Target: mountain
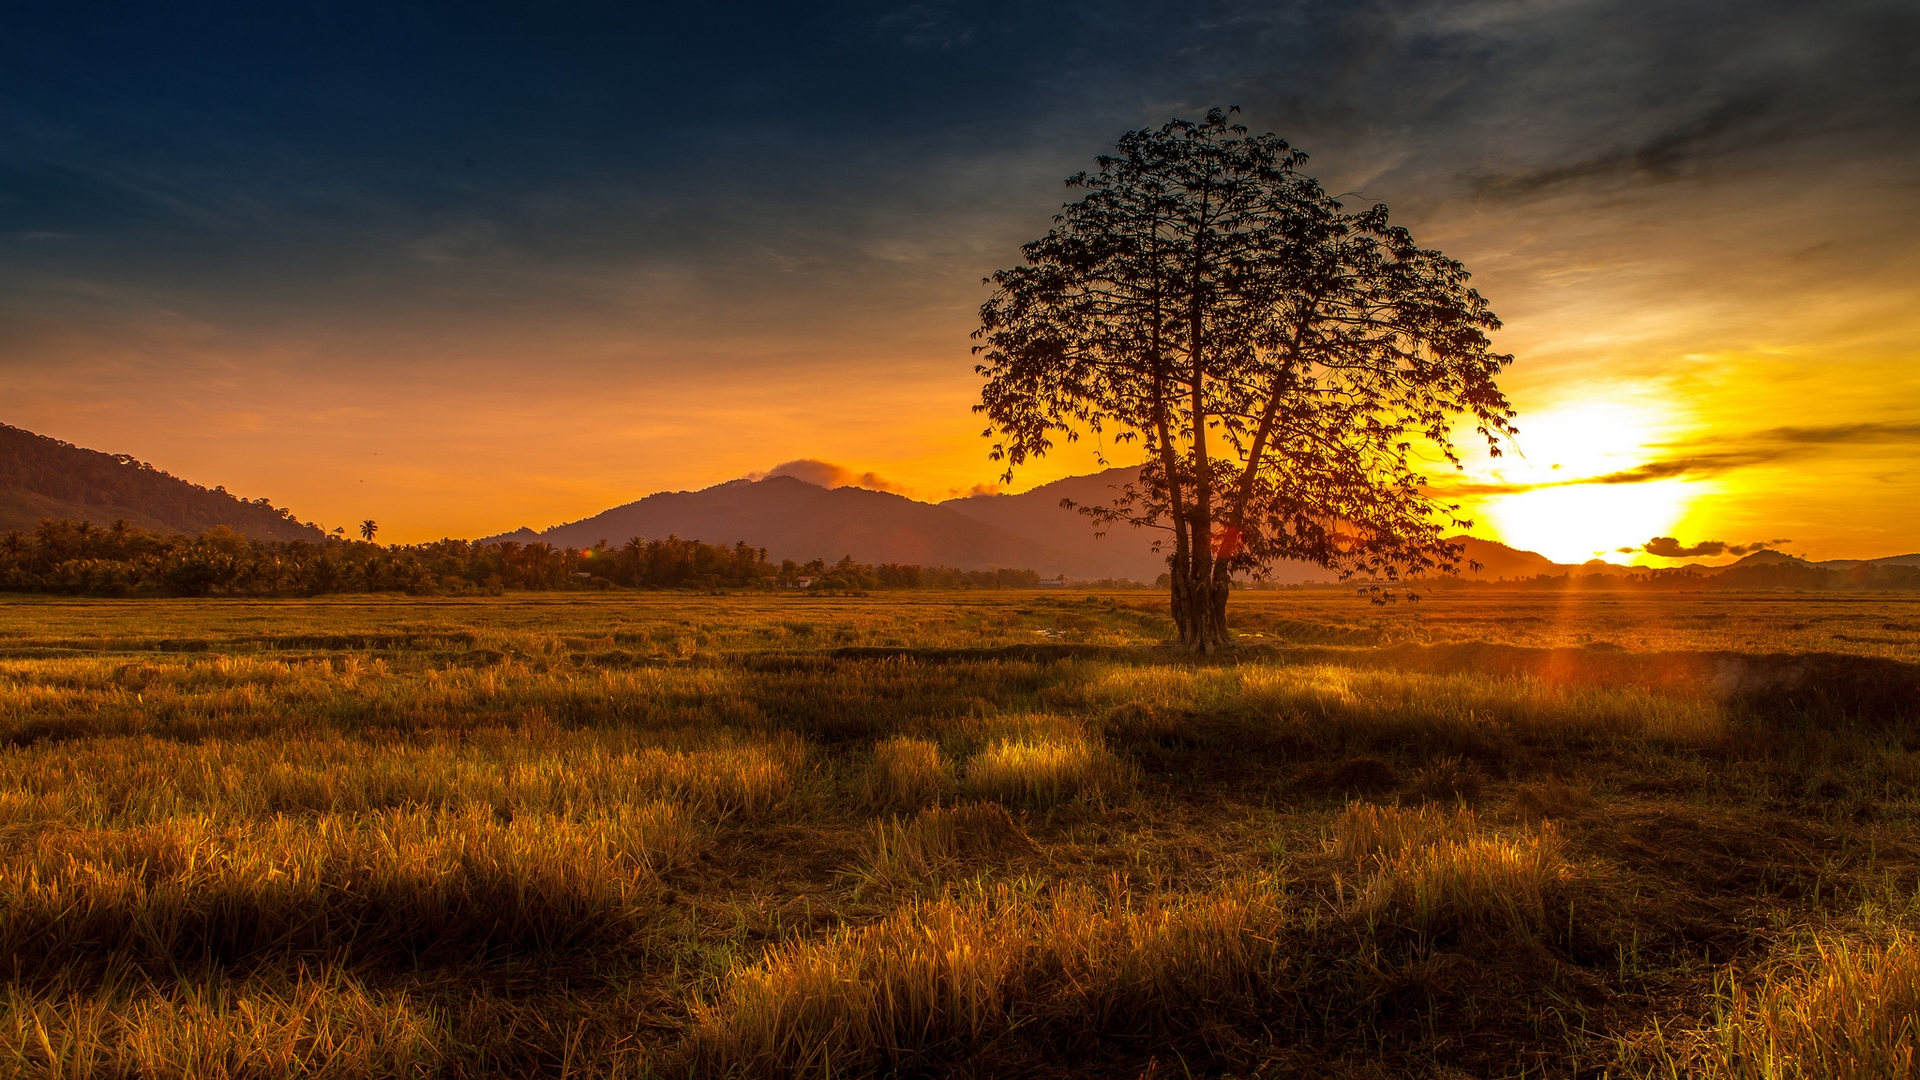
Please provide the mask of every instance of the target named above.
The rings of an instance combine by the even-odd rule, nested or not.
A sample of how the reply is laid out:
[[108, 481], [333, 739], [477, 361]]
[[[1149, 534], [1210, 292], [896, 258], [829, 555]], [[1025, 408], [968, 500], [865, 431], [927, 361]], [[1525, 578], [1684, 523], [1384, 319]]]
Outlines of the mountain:
[[[1498, 581], [1504, 579], [1528, 579], [1542, 574], [1555, 575], [1566, 573], [1573, 568], [1553, 561], [1535, 552], [1511, 548], [1504, 544], [1463, 535], [1446, 538], [1449, 543], [1461, 545], [1465, 549], [1458, 577], [1465, 580]], [[1468, 561], [1482, 564], [1478, 571], [1467, 566]]]
[[29, 529], [50, 518], [108, 524], [119, 519], [151, 531], [197, 533], [222, 524], [257, 540], [323, 540], [324, 534], [318, 527], [300, 523], [285, 509], [273, 507], [265, 498], [251, 501], [232, 496], [219, 486], [211, 490], [173, 476], [127, 455], [103, 453], [0, 423], [0, 530]]
[[1801, 558], [1782, 552], [1771, 550], [1760, 550], [1744, 556], [1729, 564], [1716, 568], [1721, 570], [1737, 567], [1755, 566], [1794, 565], [1810, 566], [1815, 565]]
[[616, 546], [635, 536], [657, 539], [671, 535], [713, 543], [743, 542], [767, 549], [771, 559], [835, 560], [846, 554], [863, 563], [892, 562], [956, 567], [961, 569], [1026, 568], [1078, 577], [1115, 577], [1117, 571], [1088, 548], [1060, 547], [1019, 535], [944, 507], [915, 501], [896, 494], [851, 487], [828, 489], [784, 475], [758, 481], [736, 480], [701, 490], [658, 493], [580, 521], [534, 533], [524, 528], [483, 542], [540, 540], [558, 546], [588, 547], [603, 538]]
[[[1082, 551], [1113, 569], [1107, 576], [1128, 578], [1150, 583], [1167, 570], [1166, 554], [1152, 550], [1154, 541], [1172, 538], [1165, 530], [1117, 524], [1104, 526], [1104, 535], [1095, 536], [1100, 527], [1078, 510], [1062, 508], [1061, 499], [1071, 499], [1077, 506], [1108, 505], [1125, 485], [1138, 479], [1138, 468], [1113, 468], [1095, 474], [1058, 480], [1017, 495], [978, 495], [949, 500], [939, 505], [1014, 534], [1061, 550]], [[1334, 574], [1307, 563], [1285, 562], [1275, 565], [1270, 580], [1282, 584], [1334, 580]]]
[[1165, 556], [1152, 550], [1153, 541], [1167, 534], [1159, 530], [1138, 529], [1125, 525], [1106, 526], [1103, 536], [1095, 536], [1100, 527], [1082, 513], [1060, 507], [1062, 498], [1069, 498], [1079, 505], [1103, 505], [1114, 499], [1121, 487], [1137, 478], [1138, 468], [1114, 468], [1093, 475], [1065, 478], [1017, 495], [990, 494], [951, 499], [937, 505], [1034, 543], [1061, 550], [1082, 550], [1111, 571], [1104, 575], [1151, 582], [1167, 569]]
[[1848, 570], [1864, 567], [1887, 566], [1920, 566], [1920, 552], [1902, 555], [1864, 560], [1827, 560], [1811, 564], [1824, 569], [1839, 570]]

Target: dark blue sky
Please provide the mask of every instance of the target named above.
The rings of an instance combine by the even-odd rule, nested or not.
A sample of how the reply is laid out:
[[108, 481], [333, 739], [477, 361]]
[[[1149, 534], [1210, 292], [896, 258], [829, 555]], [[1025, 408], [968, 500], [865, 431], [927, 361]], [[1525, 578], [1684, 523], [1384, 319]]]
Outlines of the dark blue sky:
[[818, 233], [890, 228], [893, 216], [1000, 214], [1043, 220], [1040, 193], [1126, 129], [1228, 101], [1312, 151], [1334, 174], [1371, 182], [1398, 205], [1454, 197], [1469, 178], [1509, 199], [1576, 183], [1671, 180], [1717, 166], [1832, 169], [1864, 156], [1912, 157], [1917, 11], [1911, 4], [1502, 4], [912, 4], [677, 7], [634, 5], [160, 5], [126, 8], [42, 6], [0, 37], [0, 222], [7, 269], [261, 293], [298, 304], [318, 286], [363, 301], [368, 260], [394, 255], [393, 239], [484, 219], [496, 239], [533, 258], [588, 262], [755, 246], [810, 250]]
[[[0, 52], [0, 420], [143, 456], [350, 516], [364, 480], [286, 464], [292, 440], [335, 454], [384, 439], [415, 478], [371, 481], [403, 504], [501, 441], [619, 459], [587, 483], [531, 472], [524, 481], [570, 490], [523, 513], [590, 512], [610, 492], [721, 478], [782, 457], [836, 455], [940, 485], [975, 460], [966, 343], [984, 274], [1013, 260], [1065, 195], [1058, 183], [1128, 130], [1225, 103], [1308, 150], [1323, 182], [1387, 202], [1427, 240], [1467, 259], [1535, 362], [1515, 370], [1516, 390], [1548, 404], [1588, 383], [1670, 376], [1686, 356], [1780, 339], [1778, 303], [1740, 313], [1811, 274], [1850, 295], [1892, 296], [1913, 260], [1920, 10], [1908, 2], [1483, 3], [623, 5], [49, 5], [10, 14]], [[851, 397], [822, 432], [779, 402], [830, 384]], [[1669, 306], [1665, 323], [1742, 328], [1695, 340], [1646, 326], [1648, 302]], [[679, 449], [635, 431], [711, 431], [720, 424], [736, 437]], [[1639, 326], [1606, 348], [1577, 347], [1594, 325]], [[935, 403], [953, 422], [919, 451]]]

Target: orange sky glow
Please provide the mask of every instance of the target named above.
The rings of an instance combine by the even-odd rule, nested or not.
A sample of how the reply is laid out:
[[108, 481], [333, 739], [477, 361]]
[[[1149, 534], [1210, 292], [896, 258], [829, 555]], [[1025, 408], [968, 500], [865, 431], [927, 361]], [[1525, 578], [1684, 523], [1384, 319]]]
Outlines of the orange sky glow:
[[[552, 250], [526, 220], [634, 206], [653, 196], [611, 188], [518, 196], [514, 208], [399, 214], [331, 269], [259, 273], [237, 258], [176, 287], [169, 254], [144, 254], [145, 277], [50, 253], [81, 241], [52, 229], [0, 236], [0, 420], [92, 448], [133, 454], [187, 479], [274, 501], [330, 528], [373, 517], [391, 542], [470, 537], [575, 520], [659, 490], [697, 488], [812, 457], [919, 499], [945, 499], [997, 481], [972, 405], [979, 390], [968, 349], [986, 274], [1015, 260], [1061, 200], [1058, 178], [1087, 165], [1124, 129], [1199, 110], [1218, 88], [1188, 89], [1176, 102], [1105, 104], [1098, 120], [1002, 151], [940, 160], [912, 206], [891, 196], [858, 206], [796, 200], [748, 212], [716, 209], [721, 237]], [[1421, 242], [1463, 260], [1506, 324], [1495, 343], [1518, 358], [1502, 382], [1519, 410], [1517, 452], [1435, 480], [1458, 491], [1477, 534], [1564, 560], [1677, 564], [1641, 550], [1651, 538], [1769, 544], [1813, 558], [1860, 558], [1920, 551], [1920, 223], [1908, 159], [1864, 151], [1787, 170], [1755, 169], [1772, 151], [1748, 141], [1671, 166], [1607, 165], [1604, 127], [1566, 144], [1585, 172], [1527, 159], [1527, 124], [1435, 159], [1440, 137], [1247, 103], [1247, 122], [1299, 138], [1328, 189], [1388, 203]], [[1018, 472], [1012, 491], [1095, 468], [1094, 447], [1079, 445]], [[1481, 130], [1450, 112], [1446, 138]], [[1523, 116], [1516, 89], [1494, 111]]]

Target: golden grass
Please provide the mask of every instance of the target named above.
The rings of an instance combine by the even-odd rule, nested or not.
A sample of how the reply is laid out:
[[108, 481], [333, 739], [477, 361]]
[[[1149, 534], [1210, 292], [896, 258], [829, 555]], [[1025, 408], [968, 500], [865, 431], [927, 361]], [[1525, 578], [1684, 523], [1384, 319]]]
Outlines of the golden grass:
[[0, 1002], [0, 1071], [11, 1077], [68, 1080], [120, 1078], [147, 1080], [294, 1080], [300, 1078], [416, 1078], [436, 1075], [442, 1063], [445, 1033], [437, 1016], [401, 995], [376, 993], [349, 977], [336, 973], [318, 978], [302, 975], [284, 989], [220, 980], [179, 984], [163, 991], [146, 990], [125, 997], [114, 991], [29, 996], [14, 988]]
[[[207, 642], [219, 651], [250, 651], [273, 639], [290, 648], [356, 648], [401, 637], [417, 648], [501, 651], [533, 662], [615, 652], [657, 657], [858, 646], [989, 647], [1033, 643], [1067, 614], [1099, 624], [1088, 638], [1105, 643], [1151, 643], [1171, 636], [1164, 592], [1120, 592], [1087, 604], [1088, 594], [977, 590], [960, 593], [880, 593], [867, 598], [751, 593], [722, 599], [688, 593], [516, 594], [495, 598], [326, 597], [314, 600], [64, 600], [50, 597], [0, 596], [0, 646], [137, 649]], [[1630, 650], [1715, 649], [1755, 652], [1831, 651], [1920, 661], [1920, 596], [1841, 593], [1799, 596], [1438, 589], [1421, 602], [1381, 608], [1357, 602], [1346, 589], [1235, 592], [1229, 611], [1230, 624], [1245, 640], [1373, 646], [1405, 642], [1491, 642], [1531, 647], [1575, 647], [1602, 642]]]
[[771, 666], [668, 665], [621, 660], [619, 667], [601, 667], [589, 653], [541, 659], [515, 655], [492, 661], [457, 653], [444, 658], [396, 651], [391, 657], [288, 660], [294, 677], [276, 682], [204, 680], [192, 672], [219, 669], [219, 659], [163, 664], [180, 677], [149, 692], [122, 686], [115, 673], [127, 664], [108, 658], [0, 659], [0, 743], [25, 745], [141, 735], [188, 741], [311, 738], [338, 735], [387, 739], [419, 733], [519, 731], [541, 740], [581, 730], [671, 731], [688, 729], [758, 731], [773, 726], [800, 734], [883, 739], [898, 734], [910, 718], [961, 717], [1032, 685], [1045, 664], [1013, 658], [934, 667], [907, 657], [879, 657], [821, 663], [801, 662]]
[[1753, 986], [1733, 980], [1718, 1003], [1712, 1023], [1697, 1032], [1656, 1036], [1653, 1048], [1630, 1055], [1657, 1062], [1647, 1071], [1723, 1080], [1887, 1080], [1920, 1076], [1920, 941], [1910, 932], [1897, 931], [1879, 943], [1828, 936], [1782, 963]]
[[1409, 927], [1426, 936], [1469, 929], [1539, 932], [1547, 925], [1548, 900], [1572, 877], [1564, 855], [1564, 840], [1550, 821], [1505, 837], [1484, 830], [1472, 810], [1461, 806], [1448, 811], [1432, 805], [1409, 809], [1355, 803], [1332, 824], [1334, 857], [1354, 862], [1362, 877], [1355, 886], [1340, 888], [1347, 912], [1373, 925], [1392, 924]]
[[677, 805], [657, 801], [579, 820], [528, 813], [503, 823], [491, 807], [476, 805], [458, 810], [389, 810], [371, 814], [224, 824], [199, 816], [121, 831], [46, 829], [13, 847], [0, 867], [0, 954], [50, 970], [69, 963], [131, 963], [156, 971], [206, 962], [257, 963], [281, 954], [350, 955], [358, 962], [401, 965], [425, 958], [456, 962], [498, 950], [525, 951], [624, 943], [643, 928], [658, 904], [657, 873], [699, 851], [701, 836]]
[[1043, 902], [1002, 884], [972, 895], [909, 905], [878, 923], [772, 949], [764, 959], [732, 970], [719, 997], [697, 1007], [691, 1045], [698, 1071], [714, 1075], [798, 1076], [867, 1075], [908, 1066], [931, 1051], [960, 1057], [1020, 1027], [1027, 1035], [1081, 1036], [1106, 1032], [1136, 1036], [1186, 1034], [1197, 1019], [1255, 1010], [1272, 980], [1286, 973], [1280, 937], [1290, 921], [1284, 895], [1274, 881], [1247, 879], [1186, 896], [1157, 896], [1136, 904], [1123, 894], [1107, 901], [1084, 889], [1067, 889]]
[[896, 737], [876, 745], [866, 778], [866, 797], [870, 806], [883, 809], [912, 810], [937, 802], [954, 788], [954, 779], [951, 767], [943, 758], [938, 745], [930, 740], [908, 737]]
[[1074, 800], [1104, 801], [1127, 791], [1133, 779], [1131, 770], [1097, 740], [1077, 731], [997, 738], [968, 763], [962, 787], [971, 796], [1042, 808]]
[[[1704, 1076], [1899, 1074], [1912, 945], [1832, 943], [1724, 996], [1718, 1026], [1690, 1032], [1715, 985], [1702, 948], [1752, 969], [1768, 936], [1825, 924], [1867, 890], [1908, 888], [1920, 863], [1902, 830], [1920, 802], [1920, 726], [1865, 712], [1848, 728], [1722, 708], [1676, 683], [1655, 692], [1476, 673], [1437, 675], [1369, 668], [1372, 642], [1475, 640], [1668, 648], [1742, 641], [1793, 648], [1920, 625], [1900, 602], [1678, 600], [1656, 613], [1675, 625], [1634, 628], [1628, 604], [1435, 596], [1414, 615], [1312, 594], [1239, 594], [1233, 616], [1354, 661], [1288, 665], [1282, 653], [1197, 664], [1157, 653], [1048, 652], [1060, 629], [1100, 645], [1158, 640], [1148, 597], [982, 594], [856, 598], [642, 596], [174, 603], [0, 603], [0, 1075], [279, 1076], [525, 1075], [922, 1073], [1128, 1075], [1187, 1067], [1197, 1075], [1619, 1075], [1618, 1027], [1657, 1019], [1675, 1034], [1666, 1062]], [[1420, 809], [1328, 804], [1344, 776], [1384, 801], [1436, 798]], [[1300, 880], [1298, 921], [1268, 874]], [[889, 644], [919, 649], [896, 656], [834, 650]], [[1713, 636], [1685, 628], [1717, 613]]]
[[548, 730], [533, 732], [479, 732], [464, 743], [370, 743], [336, 736], [279, 740], [210, 740], [196, 744], [149, 737], [110, 738], [0, 754], [0, 831], [44, 823], [126, 828], [203, 813], [227, 819], [260, 819], [276, 815], [355, 814], [398, 808], [487, 805], [500, 812], [573, 816], [668, 798], [704, 815], [763, 814], [791, 795], [806, 751], [790, 733], [763, 740], [732, 742], [696, 732], [690, 737], [713, 745], [700, 750], [640, 745], [629, 734]]
[[861, 873], [868, 882], [884, 887], [898, 887], [936, 878], [964, 857], [1030, 854], [1038, 849], [1020, 824], [999, 803], [977, 802], [951, 807], [932, 807], [909, 818], [876, 819], [871, 826], [868, 855]]
[[1117, 723], [1151, 737], [1182, 734], [1185, 714], [1254, 714], [1265, 723], [1323, 738], [1353, 734], [1459, 744], [1508, 737], [1584, 742], [1628, 738], [1671, 746], [1706, 747], [1723, 745], [1732, 731], [1724, 709], [1708, 700], [1673, 697], [1631, 687], [1608, 687], [1476, 674], [1436, 675], [1355, 669], [1337, 666], [1246, 663], [1211, 670], [1095, 664], [1079, 687], [1062, 687], [1054, 696], [1062, 706], [1117, 710]]

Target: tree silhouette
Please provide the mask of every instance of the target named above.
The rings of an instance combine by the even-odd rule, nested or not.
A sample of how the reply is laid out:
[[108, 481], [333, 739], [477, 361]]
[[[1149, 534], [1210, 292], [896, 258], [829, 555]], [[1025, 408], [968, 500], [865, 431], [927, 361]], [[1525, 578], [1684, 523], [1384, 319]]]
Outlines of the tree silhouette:
[[378, 530], [378, 524], [372, 519], [366, 519], [359, 525], [359, 532], [365, 541], [372, 542]]
[[1468, 524], [1428, 498], [1414, 464], [1425, 453], [1459, 466], [1451, 440], [1452, 424], [1465, 413], [1495, 455], [1514, 414], [1493, 380], [1512, 357], [1493, 353], [1485, 332], [1500, 325], [1458, 262], [1422, 248], [1377, 205], [1352, 213], [1299, 170], [1307, 158], [1273, 134], [1253, 136], [1215, 108], [1200, 122], [1176, 121], [1125, 135], [1096, 170], [1067, 180], [1087, 195], [1064, 208], [1046, 236], [1024, 246], [1025, 265], [993, 274], [975, 346], [993, 458], [1013, 468], [1067, 440], [1098, 434], [1142, 449], [1141, 478], [1108, 505], [1079, 508], [1104, 525], [1120, 523], [1168, 530], [1171, 606], [1182, 644], [1209, 653], [1226, 643], [1226, 604], [1233, 574], [1261, 575], [1275, 559], [1301, 559], [1382, 582], [1458, 566], [1459, 549], [1442, 541], [1444, 529]]

